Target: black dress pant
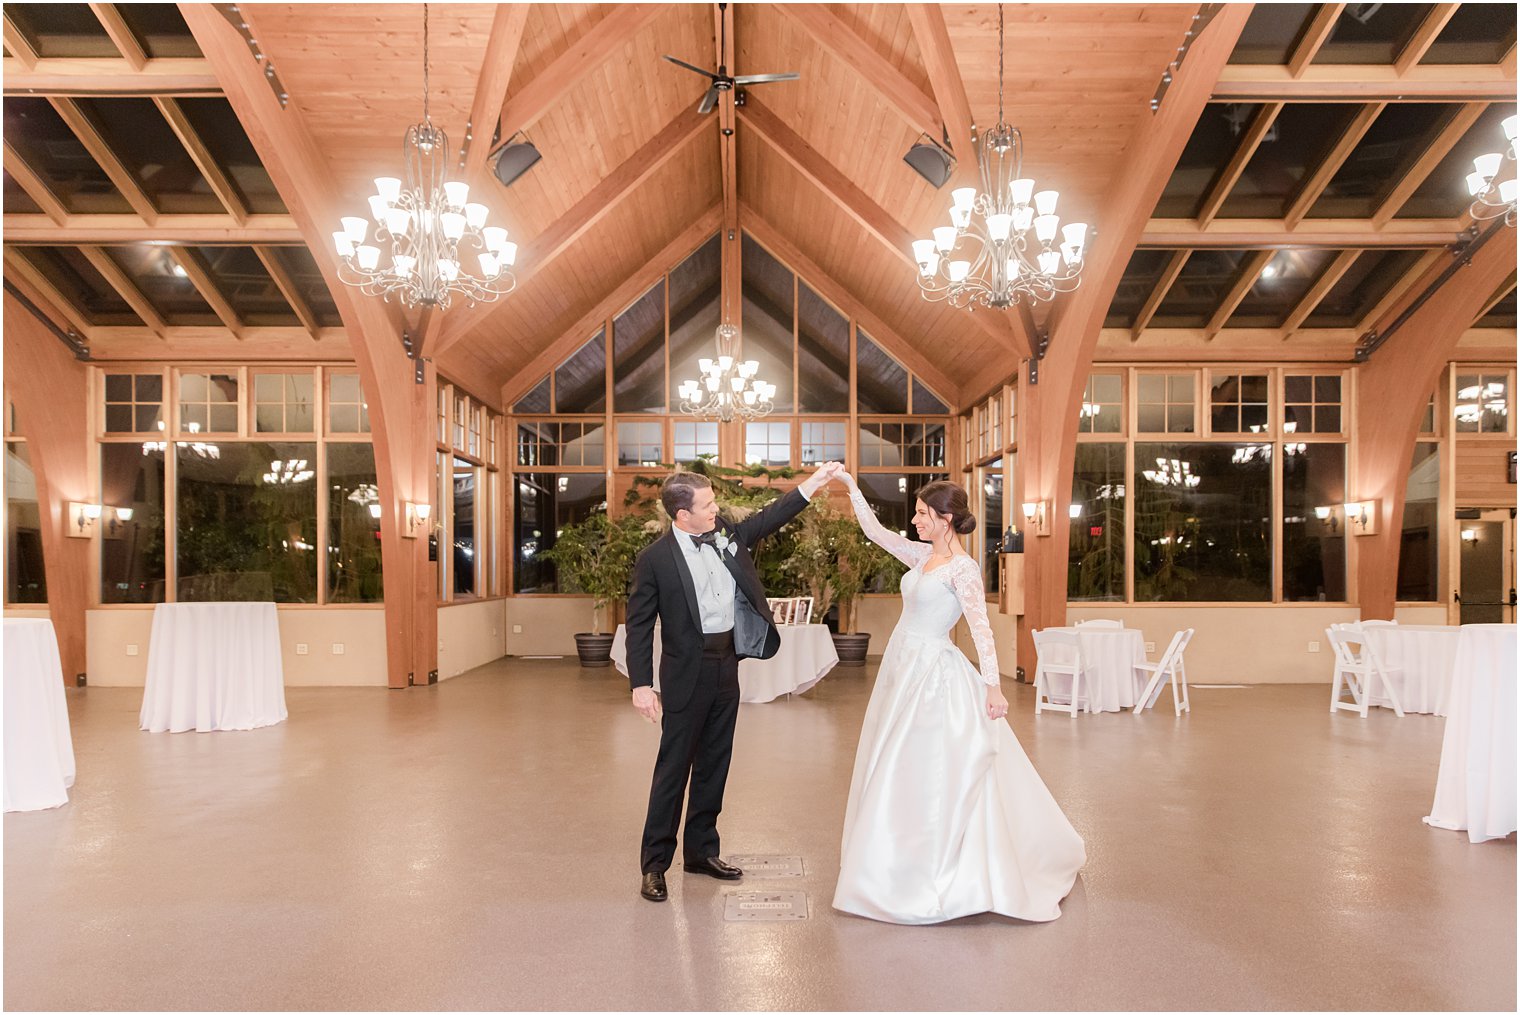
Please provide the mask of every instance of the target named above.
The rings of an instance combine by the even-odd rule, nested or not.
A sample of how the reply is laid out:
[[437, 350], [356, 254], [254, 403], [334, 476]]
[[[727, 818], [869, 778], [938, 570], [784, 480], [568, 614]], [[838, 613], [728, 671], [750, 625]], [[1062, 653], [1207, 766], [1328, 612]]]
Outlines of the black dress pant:
[[721, 844], [715, 823], [721, 811], [739, 705], [738, 661], [730, 637], [709, 636], [709, 650], [702, 655], [697, 684], [687, 705], [678, 712], [664, 712], [661, 743], [654, 771], [641, 853], [641, 868], [643, 873], [667, 871], [673, 861], [684, 795], [690, 782], [683, 839], [685, 859], [696, 860], [719, 856]]

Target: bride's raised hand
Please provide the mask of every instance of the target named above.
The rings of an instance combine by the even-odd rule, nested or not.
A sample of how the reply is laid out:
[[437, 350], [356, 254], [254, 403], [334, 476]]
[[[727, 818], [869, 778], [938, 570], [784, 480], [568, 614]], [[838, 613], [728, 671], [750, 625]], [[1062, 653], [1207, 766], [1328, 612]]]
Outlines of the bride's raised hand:
[[998, 686], [988, 686], [986, 706], [989, 719], [995, 720], [1005, 718], [1009, 709], [1009, 703]]

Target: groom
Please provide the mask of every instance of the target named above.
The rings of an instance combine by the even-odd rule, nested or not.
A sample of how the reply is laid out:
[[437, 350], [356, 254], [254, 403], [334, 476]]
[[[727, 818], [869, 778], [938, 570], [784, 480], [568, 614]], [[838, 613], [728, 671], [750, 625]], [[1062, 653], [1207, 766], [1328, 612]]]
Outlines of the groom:
[[[653, 778], [641, 853], [642, 897], [659, 903], [668, 897], [665, 872], [673, 861], [683, 798], [690, 780], [683, 850], [685, 871], [727, 880], [742, 878], [743, 871], [721, 860], [716, 820], [721, 809], [739, 704], [738, 661], [743, 658], [771, 658], [781, 643], [750, 553], [754, 544], [800, 514], [815, 493], [842, 469], [840, 462], [824, 464], [798, 487], [734, 526], [720, 519], [710, 482], [701, 475], [679, 471], [664, 482], [660, 499], [673, 523], [671, 531], [642, 552], [636, 562], [626, 621], [627, 662], [634, 708], [650, 722], [664, 722]], [[653, 690], [653, 643], [655, 620], [661, 621], [660, 697]]]

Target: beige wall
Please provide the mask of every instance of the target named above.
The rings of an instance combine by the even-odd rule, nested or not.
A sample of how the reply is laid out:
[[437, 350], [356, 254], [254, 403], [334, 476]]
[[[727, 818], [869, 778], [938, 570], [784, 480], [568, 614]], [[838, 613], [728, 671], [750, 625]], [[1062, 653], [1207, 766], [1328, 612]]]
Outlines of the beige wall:
[[573, 634], [592, 631], [592, 600], [588, 597], [566, 596], [538, 598], [512, 598], [505, 601], [506, 631], [506, 654], [515, 656], [536, 655], [575, 656], [576, 652]]
[[497, 599], [440, 607], [438, 614], [438, 669], [440, 682], [506, 655], [506, 599]]
[[3, 612], [4, 618], [23, 619], [51, 619], [50, 611], [45, 607], [39, 608], [5, 608]]

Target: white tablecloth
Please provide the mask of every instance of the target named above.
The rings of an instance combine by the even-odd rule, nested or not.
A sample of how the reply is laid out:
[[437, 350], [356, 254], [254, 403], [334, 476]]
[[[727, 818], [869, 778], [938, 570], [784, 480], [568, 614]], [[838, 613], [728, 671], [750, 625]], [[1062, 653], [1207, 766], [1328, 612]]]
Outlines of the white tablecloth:
[[155, 606], [140, 727], [151, 732], [248, 730], [281, 722], [287, 718], [277, 615], [274, 603], [180, 603]]
[[[1460, 628], [1452, 626], [1398, 625], [1363, 626], [1363, 634], [1383, 665], [1391, 670], [1403, 670], [1389, 677], [1399, 694], [1401, 707], [1407, 713], [1421, 713], [1445, 716]], [[1370, 701], [1374, 706], [1392, 707], [1389, 699], [1375, 694]]]
[[[753, 703], [769, 702], [785, 694], [804, 692], [813, 686], [837, 664], [838, 658], [828, 627], [820, 624], [777, 627], [782, 639], [777, 654], [769, 660], [751, 659], [741, 660], [738, 669], [742, 702]], [[626, 628], [619, 624], [611, 651], [612, 662], [626, 677]], [[655, 690], [659, 689], [660, 632], [657, 624], [654, 643]]]
[[1052, 629], [1078, 634], [1085, 668], [1083, 679], [1083, 696], [1088, 698], [1093, 712], [1119, 711], [1123, 708], [1133, 708], [1145, 683], [1137, 678], [1134, 663], [1146, 661], [1144, 635], [1138, 629], [1083, 626]]
[[68, 802], [67, 788], [73, 785], [76, 771], [56, 635], [50, 620], [38, 618], [4, 619], [3, 671], [4, 743], [3, 809], [7, 812], [54, 808]]
[[1436, 790], [1431, 814], [1422, 820], [1436, 827], [1466, 831], [1471, 842], [1504, 837], [1517, 829], [1516, 725], [1517, 633], [1516, 625], [1464, 625], [1460, 630]]

